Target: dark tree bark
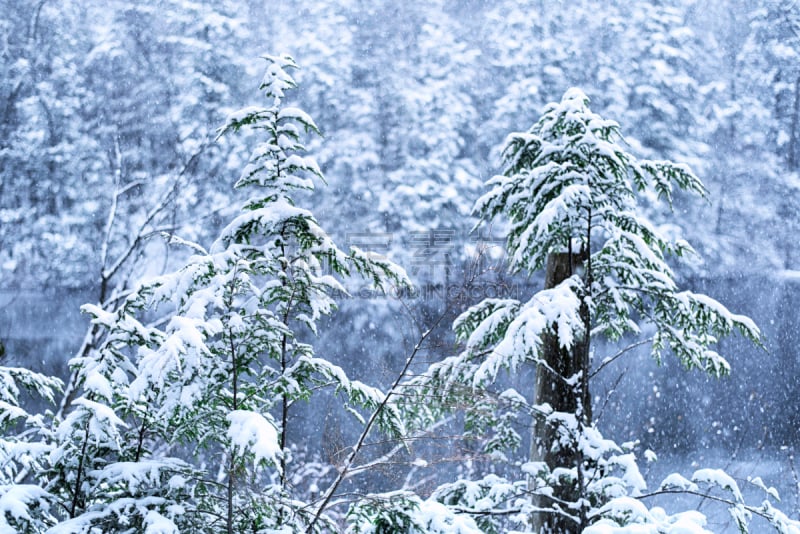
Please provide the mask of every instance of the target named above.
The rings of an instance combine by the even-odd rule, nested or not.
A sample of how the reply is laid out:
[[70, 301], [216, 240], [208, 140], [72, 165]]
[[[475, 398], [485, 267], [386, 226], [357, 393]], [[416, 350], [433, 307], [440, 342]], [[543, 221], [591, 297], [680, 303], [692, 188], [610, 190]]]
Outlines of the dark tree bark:
[[[557, 331], [544, 336], [542, 346], [542, 361], [537, 368], [534, 398], [535, 405], [548, 404], [555, 411], [575, 414], [577, 420], [584, 421], [591, 410], [583, 407], [584, 399], [588, 399], [588, 385], [581, 380], [569, 382], [569, 378], [584, 375], [584, 362], [588, 349], [588, 337], [575, 343], [570, 349], [559, 346]], [[534, 423], [531, 439], [531, 460], [546, 463], [550, 470], [577, 465], [580, 460], [578, 452], [571, 442], [563, 443], [560, 439], [561, 428], [540, 418]], [[583, 527], [574, 520], [577, 510], [565, 510], [570, 516], [547, 512], [535, 514], [532, 520], [533, 533], [541, 534], [567, 534], [579, 532]], [[548, 258], [545, 279], [545, 289], [553, 288], [574, 274], [576, 266], [580, 265], [586, 258], [585, 254], [564, 253], [552, 253]], [[552, 508], [555, 501], [573, 502], [577, 499], [580, 489], [576, 481], [565, 481], [553, 485], [553, 497], [536, 497], [534, 505], [541, 508]]]

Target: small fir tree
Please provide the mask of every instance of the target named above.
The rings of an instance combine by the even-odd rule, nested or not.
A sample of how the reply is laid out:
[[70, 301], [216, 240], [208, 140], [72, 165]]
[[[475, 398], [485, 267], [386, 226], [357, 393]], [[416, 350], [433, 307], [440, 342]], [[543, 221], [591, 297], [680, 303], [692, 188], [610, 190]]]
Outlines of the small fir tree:
[[[504, 173], [489, 180], [490, 191], [476, 201], [475, 212], [487, 223], [504, 216], [509, 222], [507, 249], [512, 272], [546, 270], [546, 288], [527, 301], [488, 298], [467, 310], [453, 323], [457, 338], [465, 344], [463, 352], [431, 366], [423, 376], [413, 379], [409, 391], [439, 401], [425, 404], [419, 398], [407, 397], [402, 401], [415, 424], [426, 425], [446, 412], [449, 406], [464, 406], [467, 437], [481, 440], [495, 473], [478, 480], [466, 479], [439, 487], [432, 497], [459, 512], [472, 515], [485, 532], [498, 532], [512, 524], [528, 532], [545, 533], [626, 531], [626, 525], [647, 524], [647, 528], [692, 527], [691, 532], [705, 532], [700, 514], [669, 514], [639, 502], [647, 487], [638, 469], [632, 443], [620, 445], [603, 438], [592, 417], [591, 377], [639, 343], [635, 342], [608, 359], [594, 355], [595, 340], [602, 337], [614, 344], [643, 336], [658, 361], [666, 350], [673, 353], [688, 369], [697, 368], [717, 377], [729, 373], [729, 364], [712, 349], [719, 338], [737, 331], [758, 344], [760, 332], [748, 318], [733, 314], [708, 296], [679, 290], [665, 258], [693, 252], [687, 243], [665, 238], [637, 209], [638, 196], [652, 192], [671, 205], [674, 187], [704, 195], [704, 187], [687, 167], [665, 161], [639, 161], [625, 150], [618, 125], [589, 111], [587, 96], [573, 88], [559, 102], [548, 105], [539, 121], [528, 131], [509, 135], [504, 151]], [[786, 518], [766, 503], [760, 507], [746, 506], [733, 479], [715, 471], [699, 470], [691, 480], [667, 479], [658, 490], [687, 489], [698, 492], [704, 483], [728, 491], [732, 513], [743, 530], [753, 512], [768, 518], [778, 529]], [[525, 392], [500, 388], [503, 370], [516, 373], [525, 365], [536, 366], [536, 381]], [[532, 426], [531, 453], [525, 462], [503, 466], [507, 453], [521, 446], [520, 423]]]
[[[226, 226], [208, 251], [196, 244], [175, 239], [196, 252], [182, 269], [144, 283], [132, 292], [119, 312], [108, 313], [93, 305], [85, 308], [108, 332], [106, 343], [88, 358], [74, 362], [84, 394], [56, 432], [59, 442], [52, 469], [64, 497], [72, 494], [67, 522], [69, 531], [124, 530], [215, 532], [302, 531], [315, 511], [310, 503], [301, 501], [290, 483], [291, 457], [287, 439], [290, 412], [295, 402], [310, 399], [317, 388], [332, 385], [352, 406], [373, 409], [383, 400], [380, 391], [348, 378], [339, 367], [317, 356], [305, 338], [315, 333], [318, 320], [335, 309], [334, 294], [346, 292], [339, 279], [355, 271], [383, 290], [408, 283], [404, 272], [388, 261], [355, 248], [342, 252], [319, 225], [311, 212], [295, 204], [296, 191], [311, 190], [322, 175], [314, 160], [303, 155], [302, 133], [319, 131], [310, 117], [299, 109], [283, 105], [284, 92], [296, 86], [288, 71], [296, 66], [291, 58], [267, 56], [267, 71], [261, 86], [268, 106], [247, 108], [231, 115], [219, 135], [249, 127], [264, 135], [235, 186], [252, 192], [239, 215]], [[383, 411], [377, 424], [398, 435], [403, 430], [391, 411]], [[160, 306], [167, 308], [166, 315], [152, 326], [143, 321]], [[318, 531], [331, 525], [330, 518], [315, 518]], [[173, 458], [178, 451], [188, 462]]]

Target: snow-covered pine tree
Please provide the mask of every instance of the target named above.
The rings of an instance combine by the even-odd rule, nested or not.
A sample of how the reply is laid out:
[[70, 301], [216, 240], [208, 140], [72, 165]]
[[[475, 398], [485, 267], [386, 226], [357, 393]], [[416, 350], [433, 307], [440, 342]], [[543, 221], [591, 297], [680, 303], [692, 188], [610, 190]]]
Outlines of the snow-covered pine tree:
[[70, 404], [63, 418], [57, 418], [50, 434], [51, 448], [45, 468], [36, 476], [41, 484], [55, 499], [54, 520], [50, 533], [127, 532], [142, 531], [164, 533], [175, 532], [185, 525], [182, 507], [190, 500], [182, 481], [195, 475], [190, 466], [182, 460], [154, 450], [170, 432], [168, 421], [160, 417], [155, 408], [156, 392], [132, 393], [130, 385], [140, 376], [135, 361], [138, 353], [158, 346], [165, 338], [164, 333], [135, 319], [143, 305], [141, 294], [135, 294], [113, 311], [105, 311], [98, 305], [86, 305], [82, 308], [93, 317], [93, 323], [106, 334], [99, 347], [71, 360], [73, 386], [79, 394]]
[[[319, 131], [310, 117], [299, 109], [283, 105], [284, 92], [296, 86], [288, 70], [296, 67], [292, 58], [267, 56], [267, 72], [260, 87], [267, 99], [267, 106], [247, 108], [231, 115], [219, 135], [249, 127], [264, 135], [235, 187], [252, 192], [240, 215], [230, 222], [207, 251], [199, 245], [175, 239], [196, 252], [182, 269], [141, 284], [128, 298], [119, 312], [108, 313], [93, 305], [85, 309], [110, 333], [97, 358], [74, 363], [85, 371], [81, 383], [85, 393], [56, 433], [65, 437], [58, 460], [64, 466], [63, 487], [73, 484], [77, 501], [69, 529], [83, 532], [97, 524], [98, 510], [112, 510], [116, 524], [111, 528], [123, 530], [123, 523], [156, 531], [227, 532], [302, 531], [316, 511], [312, 504], [301, 500], [290, 483], [291, 457], [287, 434], [290, 410], [296, 401], [309, 400], [318, 388], [330, 385], [343, 395], [345, 404], [373, 410], [384, 400], [380, 391], [348, 378], [340, 367], [315, 356], [312, 345], [303, 340], [316, 332], [317, 320], [335, 310], [334, 293], [345, 292], [339, 278], [356, 272], [384, 291], [397, 284], [407, 284], [406, 274], [392, 263], [353, 247], [347, 252], [340, 250], [318, 224], [312, 213], [294, 202], [297, 191], [311, 190], [322, 175], [314, 160], [303, 155], [302, 133]], [[380, 410], [377, 425], [399, 435], [402, 429], [390, 410]], [[167, 315], [153, 326], [143, 322], [159, 305], [167, 307]], [[138, 499], [144, 487], [154, 499], [125, 507], [133, 492]], [[331, 525], [324, 514], [315, 520], [319, 531]], [[169, 457], [179, 451], [189, 464]], [[107, 492], [106, 502], [99, 502], [99, 491]], [[91, 503], [83, 494], [94, 491]]]
[[[428, 424], [451, 406], [464, 406], [467, 435], [482, 439], [492, 472], [481, 479], [465, 479], [438, 487], [432, 497], [459, 513], [472, 515], [486, 533], [514, 528], [534, 533], [614, 532], [636, 522], [658, 530], [680, 525], [688, 532], [706, 532], [701, 513], [669, 514], [640, 500], [647, 490], [630, 444], [619, 445], [602, 437], [592, 417], [590, 379], [638, 344], [648, 343], [656, 360], [668, 350], [688, 368], [697, 368], [717, 377], [729, 373], [729, 364], [712, 349], [719, 338], [737, 331], [757, 343], [761, 334], [749, 318], [733, 314], [710, 297], [679, 289], [665, 258], [693, 252], [686, 242], [668, 240], [637, 210], [637, 196], [652, 192], [669, 204], [675, 187], [702, 194], [705, 188], [687, 167], [666, 161], [640, 161], [625, 150], [618, 125], [589, 111], [587, 98], [579, 89], [570, 89], [559, 103], [548, 104], [541, 119], [528, 131], [509, 135], [504, 150], [504, 173], [489, 180], [490, 191], [476, 201], [475, 210], [485, 224], [503, 216], [509, 223], [507, 248], [512, 272], [547, 270], [547, 287], [525, 302], [509, 299], [486, 299], [464, 312], [453, 324], [457, 338], [466, 344], [462, 353], [431, 366], [424, 376], [415, 378], [408, 389], [430, 400], [402, 399], [415, 424]], [[698, 470], [691, 481], [677, 476], [667, 479], [657, 491], [688, 490], [701, 494], [703, 483], [728, 491], [732, 514], [742, 529], [753, 513], [766, 517], [779, 529], [787, 519], [768, 504], [747, 507], [731, 477], [712, 470]], [[535, 366], [537, 379], [522, 392], [508, 388], [501, 371], [517, 372], [524, 366]], [[533, 429], [531, 452], [523, 463], [505, 462], [508, 451], [518, 449], [523, 440], [518, 431], [520, 423]], [[611, 346], [624, 342], [625, 348], [606, 358], [594, 353], [597, 338], [606, 338]]]
[[63, 387], [59, 379], [42, 375], [24, 368], [0, 366], [0, 450], [0, 532], [6, 533], [21, 532], [42, 532], [52, 523], [52, 509], [55, 499], [41, 487], [31, 475], [43, 469], [47, 462], [47, 456], [53, 449], [46, 438], [51, 413], [32, 414], [26, 410], [20, 399], [21, 395], [34, 394], [53, 404], [53, 394]]

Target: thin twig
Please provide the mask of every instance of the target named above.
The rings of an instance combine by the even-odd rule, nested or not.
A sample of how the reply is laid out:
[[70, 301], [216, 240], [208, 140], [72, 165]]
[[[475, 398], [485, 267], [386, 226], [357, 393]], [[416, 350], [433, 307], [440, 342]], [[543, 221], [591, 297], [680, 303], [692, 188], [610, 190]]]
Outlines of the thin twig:
[[387, 406], [389, 401], [405, 376], [415, 357], [428, 337], [444, 318], [445, 312], [437, 318], [431, 328], [423, 332], [412, 352], [407, 359], [404, 366], [391, 387], [381, 402], [372, 413], [359, 438], [335, 479], [324, 495], [323, 499], [307, 529], [308, 534], [313, 533], [313, 528], [319, 520], [338, 487], [347, 476], [353, 467], [354, 461], [361, 450], [368, 435], [376, 423], [378, 418]]
[[599, 413], [595, 416], [594, 421], [599, 422], [612, 396], [616, 391], [616, 390], [624, 376], [627, 374], [628, 369], [626, 368], [617, 378], [608, 391], [608, 392]]
[[621, 350], [614, 355], [610, 357], [605, 358], [601, 364], [596, 370], [591, 373], [589, 379], [593, 378], [601, 371], [606, 367], [625, 354], [630, 351], [641, 346], [652, 342], [654, 338], [650, 337], [630, 345]]
[[768, 513], [765, 513], [761, 507], [757, 507], [721, 497], [713, 495], [709, 493], [695, 490], [683, 489], [662, 489], [653, 492], [633, 497], [639, 500], [656, 497], [663, 495], [671, 495], [675, 494], [690, 495], [718, 502], [730, 506], [740, 506], [749, 512], [771, 522], [772, 518]]

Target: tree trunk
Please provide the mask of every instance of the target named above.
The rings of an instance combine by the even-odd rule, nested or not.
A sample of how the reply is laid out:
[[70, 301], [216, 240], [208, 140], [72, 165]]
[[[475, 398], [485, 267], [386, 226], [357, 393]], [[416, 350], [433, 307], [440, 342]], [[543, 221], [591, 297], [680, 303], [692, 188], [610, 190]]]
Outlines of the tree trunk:
[[[581, 405], [581, 397], [585, 397], [587, 392], [578, 390], [582, 381], [568, 383], [567, 379], [582, 373], [584, 351], [589, 345], [584, 341], [579, 341], [570, 349], [564, 349], [559, 345], [557, 333], [545, 335], [542, 341], [542, 363], [537, 366], [534, 400], [535, 405], [548, 404], [554, 411], [575, 414], [576, 419], [584, 419], [578, 412]], [[532, 429], [530, 458], [533, 462], [545, 462], [551, 471], [557, 468], [569, 468], [577, 464], [578, 458], [577, 452], [573, 446], [561, 444], [559, 438], [560, 428], [541, 419], [536, 420]], [[581, 526], [573, 519], [560, 513], [535, 513], [532, 519], [532, 531], [538, 534], [566, 534], [579, 532]], [[585, 258], [583, 254], [579, 256], [568, 253], [553, 253], [548, 258], [546, 270], [545, 289], [553, 288], [571, 276], [574, 265]], [[575, 482], [552, 483], [553, 497], [534, 497], [534, 507], [552, 509], [555, 502], [575, 502], [579, 491]], [[577, 510], [564, 510], [574, 517]]]

